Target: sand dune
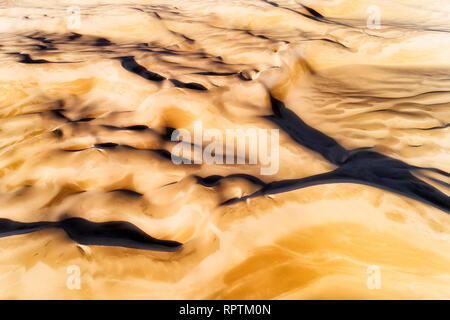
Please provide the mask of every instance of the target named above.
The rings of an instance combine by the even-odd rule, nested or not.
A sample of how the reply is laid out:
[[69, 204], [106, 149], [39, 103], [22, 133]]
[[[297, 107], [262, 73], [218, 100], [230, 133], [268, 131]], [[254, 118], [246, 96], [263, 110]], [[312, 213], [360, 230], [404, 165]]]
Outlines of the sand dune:
[[[81, 1], [68, 12], [74, 1], [1, 1], [0, 10], [0, 298], [4, 299], [113, 299], [450, 299], [450, 133], [448, 124], [450, 119], [450, 5], [444, 1], [376, 1], [381, 17], [379, 30], [368, 27], [370, 1], [207, 0], [113, 1]], [[279, 170], [271, 175], [261, 175], [260, 164], [174, 164], [170, 158], [176, 144], [170, 134], [181, 127], [193, 133], [195, 121], [200, 121], [205, 129], [279, 129]], [[80, 269], [80, 290], [67, 288], [68, 267], [75, 265]], [[380, 269], [380, 288], [368, 286], [371, 265]]]

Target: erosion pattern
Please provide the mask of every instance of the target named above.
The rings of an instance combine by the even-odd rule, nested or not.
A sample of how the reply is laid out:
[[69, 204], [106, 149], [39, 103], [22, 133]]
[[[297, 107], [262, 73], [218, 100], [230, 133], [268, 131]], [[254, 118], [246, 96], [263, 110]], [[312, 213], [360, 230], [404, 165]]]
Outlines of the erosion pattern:
[[[375, 8], [370, 1], [205, 0], [117, 1], [0, 1], [0, 297], [4, 298], [296, 299], [347, 298], [450, 298], [450, 131], [450, 6], [442, 1], [377, 1]], [[197, 120], [207, 129], [280, 129], [279, 170], [273, 175], [260, 175], [260, 164], [175, 164], [172, 160], [171, 134], [176, 128], [192, 131]], [[80, 288], [76, 290], [67, 285], [72, 265], [80, 268]], [[372, 28], [374, 10], [380, 14], [380, 28]]]

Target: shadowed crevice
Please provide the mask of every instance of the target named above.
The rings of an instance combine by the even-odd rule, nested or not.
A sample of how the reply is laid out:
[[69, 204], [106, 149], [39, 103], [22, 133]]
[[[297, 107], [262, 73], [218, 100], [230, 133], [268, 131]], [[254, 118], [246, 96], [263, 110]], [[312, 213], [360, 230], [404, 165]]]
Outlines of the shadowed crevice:
[[101, 222], [100, 223], [94, 222], [81, 218], [70, 218], [55, 222], [51, 222], [47, 221], [27, 223], [13, 221], [8, 219], [0, 219], [0, 237], [24, 234], [46, 229], [55, 228], [63, 229], [72, 240], [80, 244], [87, 245], [114, 246], [137, 249], [174, 252], [178, 250], [183, 246], [179, 242], [168, 240], [160, 240], [152, 237], [131, 223], [123, 221]]
[[[370, 148], [362, 148], [347, 150], [335, 140], [318, 130], [308, 125], [292, 111], [285, 106], [283, 102], [275, 98], [271, 94], [270, 98], [273, 115], [263, 117], [274, 123], [300, 145], [309, 149], [319, 154], [324, 158], [339, 167], [333, 171], [304, 178], [275, 181], [266, 184], [259, 180], [263, 185], [261, 189], [247, 196], [227, 200], [221, 205], [227, 205], [255, 197], [286, 192], [315, 185], [335, 183], [354, 183], [366, 185], [386, 190], [426, 203], [450, 214], [450, 198], [441, 191], [418, 178], [412, 173], [416, 170], [426, 170], [435, 172], [448, 177], [450, 173], [434, 168], [424, 168], [413, 166], [401, 161], [371, 150]], [[223, 179], [227, 179], [231, 177], [212, 176], [203, 178], [197, 178], [197, 183], [206, 186], [213, 186]], [[438, 183], [445, 185], [443, 181], [433, 178]]]
[[144, 67], [136, 62], [134, 57], [132, 56], [123, 56], [125, 57], [120, 57], [114, 58], [121, 61], [121, 64], [124, 69], [137, 75], [147, 80], [158, 82], [160, 82], [166, 79], [166, 78], [156, 73], [152, 72], [148, 70]]

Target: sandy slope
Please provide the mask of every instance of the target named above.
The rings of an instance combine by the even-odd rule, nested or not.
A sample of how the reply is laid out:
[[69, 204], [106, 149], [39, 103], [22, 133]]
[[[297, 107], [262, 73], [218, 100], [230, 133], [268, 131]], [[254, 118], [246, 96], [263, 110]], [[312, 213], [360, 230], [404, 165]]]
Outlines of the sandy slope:
[[[262, 176], [257, 165], [176, 165], [153, 150], [172, 150], [174, 144], [164, 139], [167, 127], [192, 129], [195, 120], [202, 120], [204, 128], [278, 128], [261, 116], [272, 114], [269, 93], [281, 100], [310, 126], [331, 137], [347, 149], [370, 147], [375, 151], [416, 166], [431, 167], [449, 172], [450, 69], [450, 7], [447, 1], [380, 1], [381, 30], [368, 29], [366, 25], [368, 1], [304, 1], [325, 18], [312, 20], [313, 15], [295, 1], [277, 1], [278, 7], [259, 0], [185, 1], [78, 1], [81, 12], [80, 30], [68, 27], [66, 10], [74, 1], [47, 1], [39, 6], [33, 1], [1, 1], [0, 12], [0, 217], [22, 222], [57, 221], [74, 216], [97, 222], [122, 220], [130, 222], [153, 237], [184, 243], [178, 252], [159, 252], [110, 246], [88, 246], [76, 244], [59, 228], [0, 238], [0, 298], [142, 298], [167, 299], [236, 298], [240, 299], [377, 298], [450, 298], [450, 219], [447, 213], [429, 205], [379, 188], [353, 183], [320, 185], [270, 196], [257, 197], [228, 206], [218, 205], [231, 198], [245, 196], [258, 190], [258, 186], [242, 178], [225, 179], [212, 188], [198, 184], [194, 176], [249, 174], [266, 182], [307, 177], [337, 168], [320, 154], [293, 141], [285, 132], [280, 133], [280, 170], [273, 176]], [[133, 56], [136, 63], [167, 80], [155, 81], [126, 70], [118, 57]], [[448, 178], [443, 175], [417, 170], [413, 173], [448, 196]], [[69, 290], [66, 286], [69, 265], [79, 265], [81, 272], [81, 290]], [[381, 270], [381, 288], [373, 291], [367, 287], [367, 267], [376, 264]], [[186, 84], [195, 83], [195, 88], [182, 88], [170, 79]], [[103, 143], [116, 143], [114, 148], [94, 147]], [[126, 129], [140, 124], [141, 129]]]

